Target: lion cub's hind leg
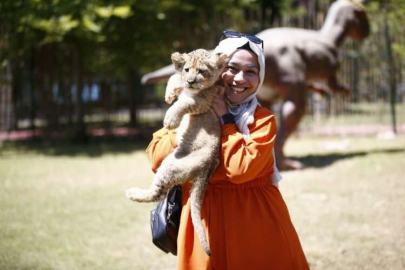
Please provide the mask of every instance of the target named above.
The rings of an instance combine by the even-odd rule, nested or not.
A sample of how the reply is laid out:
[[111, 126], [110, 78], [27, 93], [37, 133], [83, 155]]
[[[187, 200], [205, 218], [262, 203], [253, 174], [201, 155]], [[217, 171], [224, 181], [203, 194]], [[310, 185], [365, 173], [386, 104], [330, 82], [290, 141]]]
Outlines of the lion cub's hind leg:
[[192, 170], [186, 166], [188, 165], [186, 158], [177, 159], [173, 153], [165, 158], [155, 175], [152, 183], [149, 189], [131, 188], [126, 191], [126, 196], [130, 199], [137, 202], [157, 202], [163, 200], [167, 194], [168, 191], [175, 185], [184, 183], [190, 180], [190, 174], [186, 173]]

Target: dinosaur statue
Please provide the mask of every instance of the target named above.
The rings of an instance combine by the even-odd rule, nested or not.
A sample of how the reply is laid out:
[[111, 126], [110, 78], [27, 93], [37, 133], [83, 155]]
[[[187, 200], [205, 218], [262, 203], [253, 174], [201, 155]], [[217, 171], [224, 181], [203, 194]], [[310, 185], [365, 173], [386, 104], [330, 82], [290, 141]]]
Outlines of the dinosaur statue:
[[[283, 100], [281, 111], [279, 127], [277, 134], [275, 148], [277, 164], [278, 168], [282, 170], [300, 169], [304, 166], [298, 161], [285, 157], [283, 149], [287, 139], [297, 128], [306, 111], [307, 94], [308, 90], [317, 92], [325, 95], [331, 93], [339, 93], [348, 94], [349, 90], [338, 83], [336, 73], [339, 67], [338, 50], [347, 36], [357, 40], [364, 40], [369, 34], [369, 22], [363, 5], [360, 1], [352, 0], [337, 0], [331, 5], [322, 28], [318, 30], [310, 30], [295, 28], [273, 28], [262, 31], [256, 35], [264, 41], [264, 49], [266, 60], [266, 76], [262, 88], [258, 93], [258, 98], [261, 105], [269, 107], [279, 99]], [[168, 66], [143, 76], [142, 83], [147, 84], [167, 81], [174, 72], [173, 66]], [[316, 83], [319, 80], [326, 80], [327, 84]]]

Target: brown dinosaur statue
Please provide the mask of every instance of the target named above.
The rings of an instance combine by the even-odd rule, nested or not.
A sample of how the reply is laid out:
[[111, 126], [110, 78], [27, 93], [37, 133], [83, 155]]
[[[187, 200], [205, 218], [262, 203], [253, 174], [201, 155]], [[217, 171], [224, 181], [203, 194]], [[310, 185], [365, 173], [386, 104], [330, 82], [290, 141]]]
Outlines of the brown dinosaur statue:
[[[338, 50], [347, 36], [360, 41], [369, 35], [369, 22], [362, 2], [354, 0], [338, 0], [333, 3], [328, 11], [324, 24], [320, 30], [310, 30], [295, 28], [273, 28], [262, 31], [256, 35], [264, 41], [264, 50], [266, 58], [266, 76], [262, 88], [258, 93], [258, 98], [262, 106], [270, 106], [279, 99], [283, 100], [275, 148], [277, 164], [280, 170], [300, 169], [304, 166], [298, 161], [286, 158], [283, 151], [286, 140], [297, 128], [306, 111], [307, 94], [308, 90], [326, 94], [333, 92], [349, 94], [349, 90], [337, 83], [336, 75], [339, 65]], [[143, 76], [142, 83], [147, 84], [167, 81], [174, 72], [173, 66], [168, 66]], [[327, 80], [327, 85], [315, 82], [319, 80]]]

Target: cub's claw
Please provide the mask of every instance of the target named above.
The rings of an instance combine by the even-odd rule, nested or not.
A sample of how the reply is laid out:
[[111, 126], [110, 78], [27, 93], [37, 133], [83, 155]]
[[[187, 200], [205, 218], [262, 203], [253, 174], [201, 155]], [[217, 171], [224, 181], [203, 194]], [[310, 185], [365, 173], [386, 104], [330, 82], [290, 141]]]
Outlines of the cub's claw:
[[138, 196], [140, 192], [140, 189], [136, 188], [131, 188], [126, 190], [126, 197], [131, 200], [136, 201], [137, 201]]
[[168, 116], [170, 117], [165, 117], [164, 122], [164, 127], [167, 129], [171, 130], [176, 128], [180, 125], [181, 119], [176, 117], [172, 117]]

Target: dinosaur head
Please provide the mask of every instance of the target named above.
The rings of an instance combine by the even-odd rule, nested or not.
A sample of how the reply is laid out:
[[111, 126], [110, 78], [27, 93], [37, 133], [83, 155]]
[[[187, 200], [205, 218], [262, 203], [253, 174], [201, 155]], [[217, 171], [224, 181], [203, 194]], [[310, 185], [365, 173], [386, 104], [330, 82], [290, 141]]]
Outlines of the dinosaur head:
[[348, 21], [348, 30], [347, 35], [356, 40], [360, 41], [368, 37], [370, 32], [370, 27], [369, 22], [364, 4], [365, 0], [344, 0], [350, 3], [347, 8], [348, 15], [350, 18]]

